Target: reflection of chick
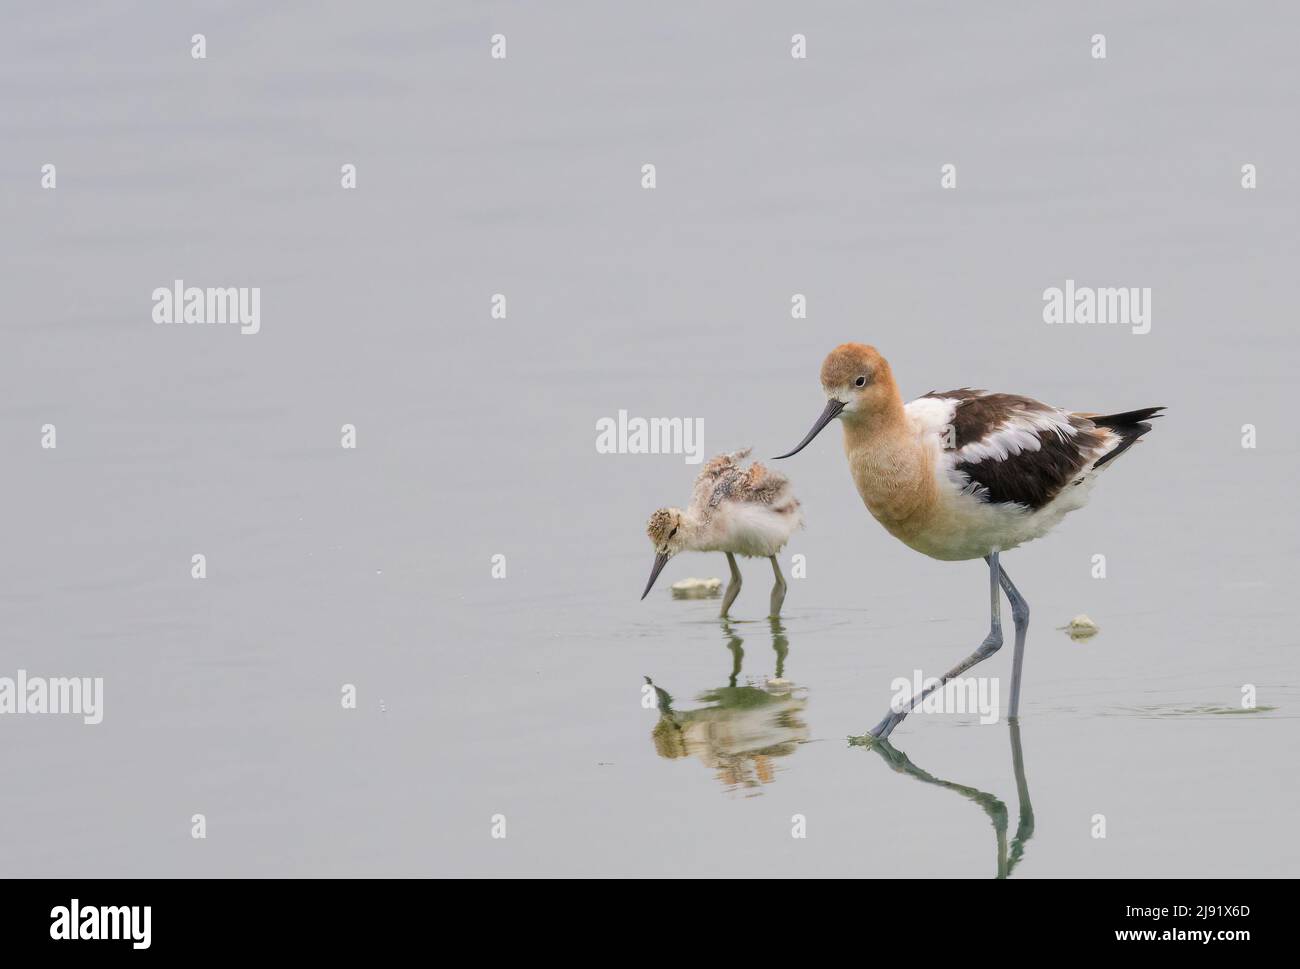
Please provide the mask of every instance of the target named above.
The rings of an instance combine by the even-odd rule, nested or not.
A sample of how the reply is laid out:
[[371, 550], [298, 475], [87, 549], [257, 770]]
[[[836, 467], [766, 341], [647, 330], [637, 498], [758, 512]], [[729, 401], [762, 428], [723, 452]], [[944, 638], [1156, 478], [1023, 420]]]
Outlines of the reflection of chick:
[[688, 752], [682, 729], [671, 714], [660, 717], [652, 732], [652, 738], [657, 754], [666, 759], [674, 759], [687, 756]]
[[665, 690], [655, 687], [661, 717], [651, 733], [655, 748], [659, 756], [670, 759], [694, 756], [711, 769], [728, 788], [755, 788], [773, 781], [775, 774], [773, 758], [791, 755], [799, 744], [810, 737], [809, 727], [799, 717], [808, 702], [802, 690], [784, 681], [769, 681], [762, 686], [729, 686], [702, 694], [698, 700], [709, 705], [694, 710], [678, 711], [671, 709], [672, 698]]

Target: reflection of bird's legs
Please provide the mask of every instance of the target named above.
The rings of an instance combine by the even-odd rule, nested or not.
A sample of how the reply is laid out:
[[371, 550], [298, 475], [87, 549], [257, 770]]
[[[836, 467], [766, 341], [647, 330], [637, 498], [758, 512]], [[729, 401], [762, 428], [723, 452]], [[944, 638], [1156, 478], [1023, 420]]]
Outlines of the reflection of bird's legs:
[[724, 628], [729, 637], [727, 648], [733, 653], [733, 665], [729, 680], [729, 686], [734, 688], [741, 670], [744, 656], [743, 645], [743, 639], [737, 635], [729, 623], [724, 623]]
[[1017, 795], [1019, 807], [1019, 819], [1017, 831], [1012, 841], [1008, 871], [1020, 861], [1026, 844], [1034, 832], [1035, 823], [1024, 766], [1019, 723], [1013, 719], [1009, 724], [1014, 773], [1017, 787]]
[[[887, 738], [896, 726], [931, 693], [990, 656], [1000, 648], [1003, 642], [1000, 614], [1000, 569], [998, 553], [996, 551], [986, 558], [990, 572], [990, 617], [991, 627], [988, 635], [975, 652], [949, 671], [940, 679], [908, 701], [901, 710], [893, 710], [869, 732], [877, 738]], [[1013, 703], [1019, 684], [1013, 681]], [[1023, 640], [1023, 628], [1018, 627], [1019, 641]]]
[[775, 577], [775, 583], [771, 592], [770, 607], [770, 617], [775, 618], [779, 617], [786, 593], [787, 586], [780, 569], [778, 560], [775, 555], [770, 557]]
[[742, 583], [742, 578], [733, 554], [729, 552], [726, 555], [730, 570], [730, 581], [724, 593], [721, 611], [721, 617], [726, 618], [730, 607], [739, 593]]
[[788, 642], [784, 628], [779, 619], [773, 617], [770, 621], [773, 635], [773, 648], [776, 654], [775, 678], [781, 680], [784, 676], [784, 662], [788, 652]]
[[1010, 870], [1007, 854], [1007, 840], [1008, 812], [1005, 804], [993, 795], [978, 789], [939, 778], [913, 764], [905, 754], [894, 747], [888, 740], [876, 739], [871, 742], [871, 746], [895, 772], [907, 774], [923, 782], [937, 785], [959, 793], [980, 805], [992, 822], [995, 830], [998, 849], [997, 868], [997, 879], [1006, 878]]

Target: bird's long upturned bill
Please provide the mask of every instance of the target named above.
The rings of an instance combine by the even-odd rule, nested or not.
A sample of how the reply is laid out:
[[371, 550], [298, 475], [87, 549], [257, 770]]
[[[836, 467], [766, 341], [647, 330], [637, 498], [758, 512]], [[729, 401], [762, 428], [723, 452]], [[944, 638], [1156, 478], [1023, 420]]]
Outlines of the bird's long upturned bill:
[[791, 451], [774, 459], [781, 459], [790, 457], [804, 449], [829, 423], [837, 417], [846, 405], [837, 399], [829, 399], [826, 407], [804, 439]]

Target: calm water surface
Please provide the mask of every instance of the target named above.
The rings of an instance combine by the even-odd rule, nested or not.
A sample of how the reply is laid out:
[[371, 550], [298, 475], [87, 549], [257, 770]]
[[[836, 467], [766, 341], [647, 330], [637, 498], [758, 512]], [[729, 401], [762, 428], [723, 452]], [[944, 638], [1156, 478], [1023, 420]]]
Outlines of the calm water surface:
[[[0, 671], [105, 677], [105, 722], [29, 716], [0, 719], [0, 867], [9, 875], [845, 874], [883, 876], [1299, 874], [1295, 577], [1294, 267], [1297, 261], [1297, 67], [1285, 5], [1260, 5], [1258, 16], [1177, 3], [993, 14], [939, 3], [872, 12], [828, 4], [566, 5], [565, 14], [526, 4], [125, 4], [15, 9], [0, 40], [0, 203], [3, 207], [5, 555], [0, 557]], [[942, 672], [986, 633], [984, 565], [932, 562], [899, 545], [868, 517], [854, 491], [834, 432], [785, 464], [808, 516], [787, 553], [807, 557], [778, 625], [765, 620], [770, 569], [752, 561], [731, 623], [716, 619], [717, 600], [673, 600], [672, 580], [726, 574], [722, 556], [682, 556], [639, 603], [652, 552], [642, 527], [653, 508], [687, 501], [695, 469], [676, 455], [597, 455], [595, 421], [618, 415], [703, 417], [707, 454], [749, 445], [768, 456], [793, 446], [822, 407], [816, 372], [827, 350], [846, 339], [880, 346], [908, 396], [966, 384], [1024, 393], [1087, 412], [1166, 404], [1170, 412], [1054, 536], [1003, 557], [1033, 608], [1020, 727], [967, 715], [911, 717], [883, 748], [850, 744], [885, 713], [893, 678]], [[262, 287], [262, 332], [153, 325], [150, 292], [179, 278], [192, 285]], [[1044, 325], [1041, 293], [1065, 281], [1153, 288], [1153, 330]], [[1102, 631], [1083, 643], [1057, 629], [1084, 611]], [[1111, 56], [1087, 58], [1088, 37], [1105, 27]], [[939, 165], [958, 164], [957, 192], [938, 190]], [[787, 56], [792, 32], [809, 36], [808, 61]], [[486, 56], [494, 32], [508, 35], [507, 61]], [[339, 189], [341, 164], [358, 165], [358, 190]], [[791, 293], [808, 295], [809, 319], [790, 319]], [[1238, 187], [1244, 162], [1260, 167], [1258, 190]], [[38, 189], [44, 163], [58, 164], [58, 190]], [[508, 319], [489, 319], [491, 294], [508, 295]], [[209, 58], [189, 58], [189, 35], [203, 31]], [[655, 192], [638, 187], [645, 162], [659, 166]], [[44, 423], [58, 426], [58, 450], [38, 447]], [[359, 709], [340, 709], [342, 684], [357, 685]], [[207, 815], [208, 840], [190, 839], [192, 814]], [[208, 556], [208, 579], [189, 578], [193, 553]], [[338, 447], [343, 423], [357, 425], [357, 450]], [[1009, 647], [980, 670], [1006, 677]], [[1248, 683], [1261, 707], [1238, 713]]]

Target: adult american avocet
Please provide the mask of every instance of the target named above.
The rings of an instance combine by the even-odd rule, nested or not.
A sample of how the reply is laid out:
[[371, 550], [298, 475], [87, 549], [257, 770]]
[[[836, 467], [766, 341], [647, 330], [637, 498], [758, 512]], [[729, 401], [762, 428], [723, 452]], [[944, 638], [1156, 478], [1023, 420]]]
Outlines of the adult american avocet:
[[794, 497], [788, 479], [756, 462], [744, 469], [739, 463], [750, 454], [750, 448], [718, 456], [708, 462], [697, 477], [689, 508], [661, 508], [652, 514], [646, 530], [657, 552], [642, 599], [646, 597], [669, 558], [684, 550], [726, 552], [731, 577], [723, 597], [721, 615], [725, 618], [743, 583], [734, 555], [770, 558], [776, 580], [770, 597], [771, 617], [779, 616], [787, 588], [776, 557], [802, 522], [799, 501]]
[[977, 650], [900, 709], [891, 711], [870, 733], [884, 738], [932, 691], [993, 654], [1002, 646], [999, 584], [1011, 604], [1016, 636], [1008, 717], [1017, 718], [1029, 607], [999, 563], [999, 553], [1046, 534], [1069, 512], [1084, 505], [1098, 473], [1151, 429], [1146, 420], [1159, 415], [1162, 406], [1106, 415], [1069, 412], [1023, 396], [966, 389], [930, 393], [904, 405], [888, 363], [872, 346], [849, 343], [835, 348], [822, 364], [821, 381], [829, 402], [801, 444], [781, 458], [796, 454], [836, 417], [843, 422], [847, 457], [855, 484], [869, 511], [890, 533], [914, 549], [939, 560], [954, 561], [983, 558], [990, 568], [991, 629]]

